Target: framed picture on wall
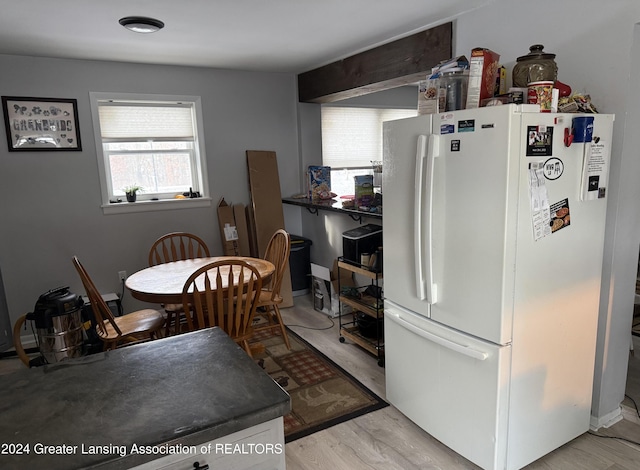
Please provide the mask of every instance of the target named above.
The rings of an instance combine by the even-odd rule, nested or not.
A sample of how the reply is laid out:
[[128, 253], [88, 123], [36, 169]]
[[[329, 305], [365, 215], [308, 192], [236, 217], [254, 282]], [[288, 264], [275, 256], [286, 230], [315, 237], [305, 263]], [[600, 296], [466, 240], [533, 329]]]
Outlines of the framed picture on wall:
[[8, 150], [12, 152], [27, 151], [82, 151], [76, 99], [39, 98], [25, 97], [12, 97], [2, 96], [2, 102], [8, 146]]

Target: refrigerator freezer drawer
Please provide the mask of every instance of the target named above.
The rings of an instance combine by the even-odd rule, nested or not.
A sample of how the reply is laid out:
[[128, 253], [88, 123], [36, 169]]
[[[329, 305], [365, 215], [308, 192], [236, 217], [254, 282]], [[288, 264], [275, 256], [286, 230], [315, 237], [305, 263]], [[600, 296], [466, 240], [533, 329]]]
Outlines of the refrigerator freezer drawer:
[[385, 338], [386, 394], [388, 400], [405, 415], [434, 437], [469, 460], [486, 469], [504, 468], [506, 463], [507, 410], [511, 345], [502, 346], [477, 339], [435, 323], [391, 303], [385, 306]]

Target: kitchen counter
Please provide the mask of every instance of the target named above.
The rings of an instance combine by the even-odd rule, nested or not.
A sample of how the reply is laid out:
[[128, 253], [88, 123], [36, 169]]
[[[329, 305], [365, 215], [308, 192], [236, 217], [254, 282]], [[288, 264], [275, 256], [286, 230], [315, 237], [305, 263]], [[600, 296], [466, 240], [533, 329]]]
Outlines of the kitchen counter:
[[382, 218], [382, 213], [378, 212], [373, 212], [356, 209], [347, 209], [342, 207], [342, 203], [334, 199], [328, 200], [312, 200], [308, 198], [283, 198], [282, 201], [284, 204], [295, 205], [307, 208], [311, 213], [316, 214], [318, 210], [322, 210], [341, 213], [344, 214], [349, 215], [353, 220], [361, 222], [362, 217]]
[[[224, 442], [224, 437], [280, 418], [290, 410], [290, 399], [287, 393], [280, 387], [219, 328], [211, 328], [84, 357], [56, 364], [20, 371], [0, 377], [0, 469], [46, 468], [50, 470], [95, 468], [106, 469], [127, 469], [161, 458], [167, 459], [166, 453], [179, 452], [186, 446], [198, 446], [209, 441]], [[147, 449], [152, 449], [151, 453], [138, 453]]]

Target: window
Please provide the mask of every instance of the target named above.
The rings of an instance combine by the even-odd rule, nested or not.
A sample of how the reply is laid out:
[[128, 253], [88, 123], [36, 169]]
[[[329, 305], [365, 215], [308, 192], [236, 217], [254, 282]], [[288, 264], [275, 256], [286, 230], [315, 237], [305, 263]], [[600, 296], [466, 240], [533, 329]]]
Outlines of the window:
[[415, 116], [418, 112], [414, 109], [388, 109], [322, 106], [321, 111], [322, 141], [323, 165], [340, 168], [371, 167], [371, 161], [381, 161], [383, 140], [382, 133], [382, 122], [392, 120]]
[[340, 195], [352, 194], [354, 190], [354, 183], [353, 176], [373, 173], [373, 162], [382, 162], [383, 144], [382, 123], [386, 121], [416, 116], [418, 112], [414, 109], [394, 109], [328, 106], [322, 106], [321, 111], [322, 143], [323, 165], [332, 166], [331, 177], [332, 191]]
[[[125, 199], [125, 187], [135, 185], [143, 188], [136, 199], [143, 202], [160, 201], [177, 201], [175, 196], [191, 192], [207, 196], [204, 146], [202, 142], [200, 97], [159, 96], [100, 93], [90, 93], [103, 198], [103, 207], [116, 206], [117, 202]], [[156, 210], [160, 207], [156, 205], [138, 206], [138, 210]]]

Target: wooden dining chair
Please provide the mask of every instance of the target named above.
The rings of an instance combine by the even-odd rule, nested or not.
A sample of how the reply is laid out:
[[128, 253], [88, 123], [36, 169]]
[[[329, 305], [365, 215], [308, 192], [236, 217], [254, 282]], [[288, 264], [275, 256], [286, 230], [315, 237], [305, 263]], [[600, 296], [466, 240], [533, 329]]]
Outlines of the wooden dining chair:
[[105, 350], [114, 349], [122, 345], [159, 338], [159, 334], [165, 322], [163, 315], [158, 311], [151, 309], [140, 310], [118, 317], [114, 317], [111, 311], [95, 286], [89, 275], [75, 255], [72, 260], [84, 286], [85, 290], [93, 311], [96, 323], [96, 333], [103, 342]]
[[242, 260], [223, 260], [206, 265], [194, 272], [185, 283], [182, 294], [184, 305], [190, 305], [190, 311], [185, 313], [189, 331], [218, 326], [223, 330], [252, 357], [248, 341], [253, 335], [253, 321], [262, 285], [262, 279], [257, 268]]
[[148, 260], [149, 266], [153, 266], [169, 262], [197, 258], [210, 257], [210, 252], [205, 242], [199, 237], [193, 234], [185, 232], [173, 232], [164, 235], [156, 240], [153, 244], [149, 252]]
[[[185, 232], [173, 232], [164, 235], [156, 240], [153, 244], [149, 252], [148, 259], [149, 266], [153, 266], [169, 262], [190, 259], [206, 257], [210, 257], [210, 252], [205, 242], [199, 237], [193, 234]], [[181, 321], [183, 319], [184, 309], [182, 304], [167, 304], [162, 306], [167, 314], [165, 329], [165, 336], [171, 335], [172, 328], [175, 333], [179, 333]]]
[[257, 314], [267, 318], [267, 325], [255, 327], [255, 331], [272, 330], [276, 329], [280, 331], [286, 346], [290, 351], [290, 344], [286, 329], [283, 322], [280, 311], [279, 306], [283, 301], [280, 292], [283, 278], [289, 258], [291, 247], [291, 239], [289, 234], [284, 229], [279, 229], [274, 234], [270, 240], [263, 258], [275, 265], [275, 270], [268, 284], [262, 289], [258, 303], [258, 309]]

